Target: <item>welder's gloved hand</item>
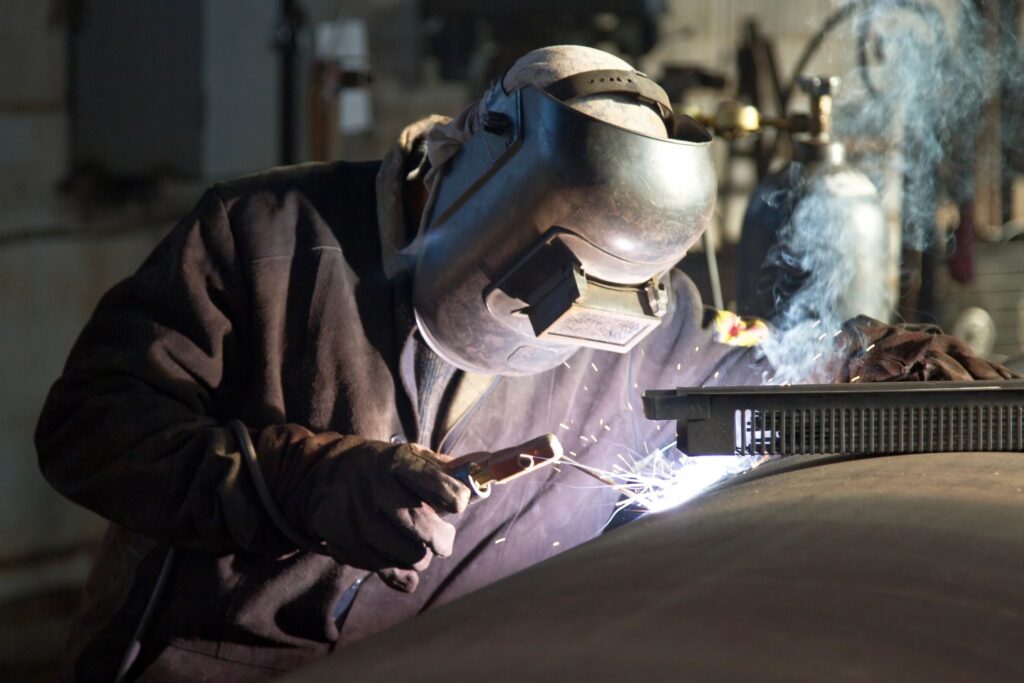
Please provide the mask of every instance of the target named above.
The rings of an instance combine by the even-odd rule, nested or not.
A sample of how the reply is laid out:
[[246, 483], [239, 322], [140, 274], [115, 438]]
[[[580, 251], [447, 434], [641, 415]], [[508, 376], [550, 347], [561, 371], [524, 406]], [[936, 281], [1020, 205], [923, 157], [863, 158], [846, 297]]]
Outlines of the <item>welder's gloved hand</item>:
[[865, 316], [860, 316], [844, 323], [843, 336], [847, 344], [846, 361], [840, 369], [837, 382], [924, 381], [951, 380], [955, 381], [1011, 379], [1016, 375], [1001, 365], [987, 361], [975, 355], [966, 342], [945, 334], [936, 325], [889, 325]]
[[[428, 566], [433, 556], [445, 557], [452, 553], [456, 528], [440, 516], [444, 513], [461, 513], [468, 504], [472, 492], [466, 485], [445, 473], [442, 466], [446, 458], [415, 444], [394, 445], [328, 433], [309, 437], [301, 442], [301, 457], [306, 463], [300, 476], [275, 477], [275, 498], [283, 503], [284, 515], [310, 538], [324, 543], [326, 552], [340, 563], [375, 571], [392, 588], [406, 592], [414, 591], [418, 583], [418, 573]], [[285, 481], [288, 490], [280, 490]]]

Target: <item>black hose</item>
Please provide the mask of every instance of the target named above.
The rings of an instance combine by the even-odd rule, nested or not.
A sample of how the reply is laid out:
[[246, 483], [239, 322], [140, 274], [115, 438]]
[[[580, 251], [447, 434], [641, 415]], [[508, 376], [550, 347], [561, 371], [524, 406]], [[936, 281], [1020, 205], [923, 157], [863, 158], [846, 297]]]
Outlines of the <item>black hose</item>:
[[[869, 8], [880, 11], [903, 10], [915, 13], [927, 23], [938, 41], [947, 44], [944, 19], [938, 9], [933, 5], [913, 0], [885, 0], [885, 5]], [[859, 22], [856, 41], [859, 73], [867, 91], [871, 97], [878, 97], [879, 93], [870, 77], [868, 60], [868, 45], [872, 24], [870, 13], [863, 21]]]
[[169, 548], [161, 569], [144, 611], [131, 640], [123, 656], [115, 678], [115, 683], [121, 683], [136, 661], [141, 650], [141, 645], [151, 622], [174, 565], [177, 553], [174, 548]]
[[293, 528], [278, 508], [276, 503], [262, 474], [251, 438], [247, 429], [239, 420], [232, 420], [229, 424], [237, 439], [242, 456], [250, 475], [251, 480], [256, 490], [265, 511], [278, 529], [288, 540], [304, 551], [320, 554], [327, 554], [325, 545], [310, 538]]
[[[252, 441], [244, 425], [236, 419], [229, 424], [238, 441], [240, 450], [248, 467], [255, 486], [269, 515], [282, 533], [303, 550], [312, 552], [325, 553], [322, 544], [317, 544], [294, 531], [277, 509], [259, 469]], [[131, 640], [123, 656], [115, 678], [115, 683], [121, 683], [136, 661], [141, 650], [141, 646], [174, 565], [177, 553], [175, 549], [169, 548], [160, 572], [144, 611]]]
[[[791, 77], [782, 95], [783, 113], [788, 114], [790, 98], [798, 80], [810, 61], [832, 31], [847, 21], [864, 13], [877, 10], [882, 12], [895, 11], [908, 11], [919, 15], [928, 22], [939, 40], [946, 42], [945, 26], [941, 13], [933, 4], [919, 0], [853, 0], [829, 15], [805, 46], [793, 69]], [[878, 92], [870, 78], [867, 46], [871, 28], [870, 16], [858, 25], [857, 48], [859, 73], [866, 88], [872, 96], [878, 96]]]
[[828, 36], [833, 30], [877, 0], [855, 0], [841, 7], [827, 17], [819, 28], [806, 44], [792, 71], [792, 75], [782, 93], [783, 115], [789, 114], [789, 102], [793, 91], [800, 76], [814, 55]]

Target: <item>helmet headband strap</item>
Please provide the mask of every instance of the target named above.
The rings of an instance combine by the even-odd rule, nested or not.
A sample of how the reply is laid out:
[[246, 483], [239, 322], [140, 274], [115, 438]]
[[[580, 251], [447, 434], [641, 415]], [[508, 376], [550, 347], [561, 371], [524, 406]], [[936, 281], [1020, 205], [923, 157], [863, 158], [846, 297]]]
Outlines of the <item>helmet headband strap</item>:
[[547, 93], [567, 104], [577, 99], [591, 95], [602, 94], [621, 94], [633, 96], [639, 101], [653, 107], [665, 123], [669, 136], [674, 135], [675, 119], [669, 98], [665, 90], [641, 72], [626, 70], [593, 70], [572, 75], [553, 82], [544, 88]]

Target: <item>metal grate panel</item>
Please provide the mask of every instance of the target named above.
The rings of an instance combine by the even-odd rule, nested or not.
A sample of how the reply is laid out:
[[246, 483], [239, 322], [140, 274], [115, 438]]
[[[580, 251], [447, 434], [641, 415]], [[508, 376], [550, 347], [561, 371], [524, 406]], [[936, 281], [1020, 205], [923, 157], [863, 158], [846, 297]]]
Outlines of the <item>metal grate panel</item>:
[[806, 454], [846, 454], [1024, 450], [1024, 405], [983, 404], [970, 406], [943, 406], [790, 409], [755, 408], [734, 410], [735, 454], [779, 456]]
[[945, 382], [872, 385], [813, 385], [792, 387], [718, 388], [644, 392], [645, 413], [652, 419], [676, 419], [679, 449], [691, 455], [729, 454], [774, 456], [844, 454], [885, 454], [976, 451], [1024, 451], [1024, 380], [991, 382]]

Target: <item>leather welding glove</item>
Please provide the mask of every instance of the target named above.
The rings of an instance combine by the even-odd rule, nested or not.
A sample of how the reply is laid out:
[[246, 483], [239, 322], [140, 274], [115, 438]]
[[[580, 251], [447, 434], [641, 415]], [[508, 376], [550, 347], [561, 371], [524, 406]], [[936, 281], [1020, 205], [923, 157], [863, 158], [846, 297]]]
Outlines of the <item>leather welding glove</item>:
[[965, 342], [942, 332], [936, 325], [889, 325], [865, 316], [860, 316], [844, 323], [843, 336], [848, 346], [845, 365], [841, 366], [837, 381], [844, 382], [919, 381], [952, 380], [956, 381], [1009, 379], [1017, 376], [1001, 365], [987, 361], [975, 355]]
[[[339, 563], [376, 572], [391, 588], [411, 593], [418, 585], [418, 573], [426, 568], [433, 557], [451, 555], [456, 529], [438, 513], [461, 513], [469, 502], [471, 491], [466, 485], [445, 473], [442, 467], [446, 458], [416, 444], [397, 445], [330, 433], [307, 436], [283, 449], [285, 457], [268, 458], [269, 462], [261, 461], [271, 489], [289, 523], [316, 542], [323, 541], [325, 551]], [[257, 451], [283, 453], [274, 431], [263, 431]]]

